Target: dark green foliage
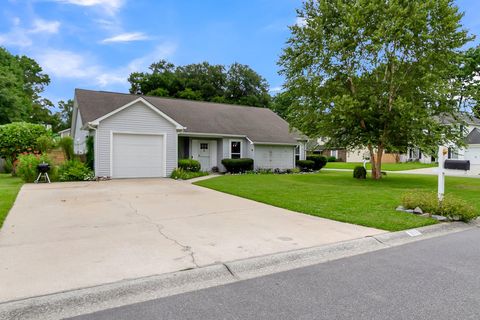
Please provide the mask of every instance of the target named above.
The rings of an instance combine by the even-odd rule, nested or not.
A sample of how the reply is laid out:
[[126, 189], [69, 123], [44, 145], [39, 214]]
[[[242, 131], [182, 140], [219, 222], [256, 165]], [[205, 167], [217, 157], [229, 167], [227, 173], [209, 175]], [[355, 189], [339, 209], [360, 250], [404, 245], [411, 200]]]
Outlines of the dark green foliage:
[[24, 152], [33, 152], [37, 146], [37, 139], [41, 136], [47, 136], [51, 133], [42, 125], [34, 124], [23, 122], [17, 122], [15, 123], [6, 124], [0, 126], [0, 157], [12, 160], [15, 160], [17, 155]]
[[42, 155], [29, 153], [30, 154], [22, 154], [18, 156], [18, 162], [16, 166], [16, 175], [26, 182], [31, 183], [35, 181], [38, 175], [37, 166], [41, 163], [45, 163], [43, 162], [50, 164], [53, 168], [53, 163], [46, 155]]
[[328, 157], [327, 158], [327, 162], [336, 162], [337, 160], [338, 159], [334, 156], [330, 156]]
[[40, 151], [41, 153], [45, 153], [49, 151], [55, 146], [55, 142], [51, 136], [52, 135], [42, 135], [36, 139], [36, 150]]
[[13, 163], [12, 159], [8, 158], [6, 159], [5, 160], [4, 165], [4, 169], [5, 173], [12, 173], [13, 169]]
[[242, 173], [244, 172], [253, 170], [253, 168], [254, 160], [250, 158], [241, 158], [239, 159], [224, 159], [221, 161], [225, 168], [226, 168], [227, 172], [234, 173]]
[[419, 206], [425, 214], [426, 213], [444, 216], [452, 220], [459, 220], [467, 222], [479, 216], [480, 212], [473, 206], [464, 200], [449, 194], [445, 196], [442, 202], [438, 202], [437, 194], [433, 192], [427, 192], [418, 191], [414, 192], [408, 192], [402, 196], [402, 205], [407, 209], [414, 209]]
[[88, 181], [94, 179], [94, 173], [83, 163], [77, 160], [68, 160], [63, 164], [59, 167], [58, 172], [60, 182], [61, 181]]
[[194, 178], [208, 175], [208, 172], [196, 171], [197, 172], [192, 171], [188, 171], [181, 168], [174, 169], [170, 177], [173, 179], [187, 180], [190, 179]]
[[66, 101], [60, 100], [58, 103], [58, 109], [60, 109], [60, 111], [57, 115], [60, 119], [60, 123], [57, 129], [60, 130], [66, 129], [71, 127], [73, 109], [74, 101], [70, 99]]
[[354, 169], [353, 173], [353, 177], [357, 179], [366, 179], [367, 173], [366, 169], [362, 166], [356, 166]]
[[267, 81], [248, 66], [237, 63], [233, 64], [227, 68], [222, 65], [212, 65], [206, 62], [181, 66], [177, 66], [164, 60], [151, 64], [149, 73], [139, 72], [132, 73], [127, 80], [131, 83], [130, 93], [167, 97], [172, 97], [195, 100], [247, 105], [261, 107], [268, 107], [270, 100]]
[[88, 136], [86, 140], [86, 157], [85, 164], [89, 169], [94, 170], [94, 137], [92, 136]]
[[453, 79], [457, 69], [461, 49], [472, 39], [462, 25], [462, 14], [453, 0], [393, 1], [358, 0], [354, 1], [306, 0], [298, 12], [299, 18], [305, 19], [305, 23], [291, 26], [291, 35], [280, 59], [281, 72], [285, 77], [285, 91], [293, 96], [293, 101], [287, 111], [290, 124], [309, 136], [325, 138], [327, 147], [340, 146], [347, 148], [368, 148], [371, 161], [372, 178], [381, 179], [382, 156], [384, 151], [402, 151], [414, 145], [434, 155], [436, 146], [451, 142], [462, 146], [464, 133], [460, 131], [461, 121], [456, 125], [445, 125], [437, 120], [436, 115], [455, 115], [459, 110], [457, 88]]
[[325, 156], [317, 155], [311, 155], [306, 157], [306, 160], [309, 160], [314, 162], [314, 165], [313, 170], [321, 170], [327, 163], [327, 159]]
[[315, 164], [315, 162], [311, 160], [299, 160], [296, 162], [296, 166], [303, 172], [306, 172], [314, 170]]
[[178, 168], [180, 168], [186, 171], [195, 172], [199, 172], [201, 168], [201, 165], [199, 161], [192, 159], [180, 159], [178, 162]]
[[58, 144], [62, 149], [67, 160], [73, 160], [74, 158], [74, 142], [72, 137], [68, 136], [61, 138], [58, 143]]

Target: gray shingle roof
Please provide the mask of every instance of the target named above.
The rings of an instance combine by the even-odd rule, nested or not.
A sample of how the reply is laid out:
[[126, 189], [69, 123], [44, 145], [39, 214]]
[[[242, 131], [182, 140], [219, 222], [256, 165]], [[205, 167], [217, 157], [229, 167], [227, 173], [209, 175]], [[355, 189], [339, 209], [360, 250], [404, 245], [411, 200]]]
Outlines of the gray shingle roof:
[[158, 109], [186, 128], [185, 133], [203, 133], [246, 136], [255, 143], [277, 143], [294, 144], [301, 135], [290, 130], [289, 124], [270, 109], [215, 103], [168, 98], [117, 93], [76, 89], [75, 94], [77, 103], [84, 123], [90, 122], [103, 116], [138, 98], [142, 97]]
[[466, 139], [466, 143], [469, 144], [480, 144], [480, 130], [476, 128], [474, 128], [467, 137]]

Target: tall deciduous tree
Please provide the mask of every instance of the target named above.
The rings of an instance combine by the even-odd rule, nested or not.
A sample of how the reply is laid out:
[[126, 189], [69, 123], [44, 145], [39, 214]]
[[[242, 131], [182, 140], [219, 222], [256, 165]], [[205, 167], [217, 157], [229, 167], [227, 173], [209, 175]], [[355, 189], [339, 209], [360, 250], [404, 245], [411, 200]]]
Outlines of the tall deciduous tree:
[[309, 135], [327, 137], [331, 146], [351, 148], [368, 148], [372, 165], [372, 177], [380, 180], [383, 151], [404, 151], [409, 147], [416, 146], [429, 150], [447, 140], [461, 140], [460, 126], [447, 126], [436, 120], [436, 116], [452, 114], [458, 111], [458, 104], [451, 102], [451, 81], [460, 48], [469, 41], [469, 36], [461, 25], [462, 14], [451, 0], [307, 0], [298, 14], [306, 23], [290, 27], [292, 34], [280, 59], [281, 72], [286, 78], [286, 87], [296, 98], [289, 112], [289, 117], [293, 125]]
[[131, 85], [130, 93], [181, 98], [195, 100], [241, 104], [262, 107], [267, 107], [270, 101], [270, 97], [268, 93], [268, 85], [265, 79], [247, 65], [235, 63], [227, 68], [222, 65], [212, 65], [207, 62], [182, 66], [176, 66], [164, 60], [160, 60], [150, 66], [150, 72], [136, 72], [131, 74], [128, 79]]
[[[51, 112], [49, 108], [53, 107], [52, 103], [47, 99], [41, 97], [41, 93], [50, 82], [48, 75], [42, 73], [42, 69], [35, 60], [24, 56], [14, 56], [5, 49], [0, 47], [0, 124], [16, 121], [43, 121], [46, 115], [52, 116]], [[47, 119], [50, 123], [51, 117]]]
[[455, 77], [456, 91], [454, 92], [456, 101], [458, 101], [459, 108], [465, 111], [472, 111], [475, 116], [480, 117], [480, 46], [470, 48], [460, 55], [457, 63], [458, 67]]

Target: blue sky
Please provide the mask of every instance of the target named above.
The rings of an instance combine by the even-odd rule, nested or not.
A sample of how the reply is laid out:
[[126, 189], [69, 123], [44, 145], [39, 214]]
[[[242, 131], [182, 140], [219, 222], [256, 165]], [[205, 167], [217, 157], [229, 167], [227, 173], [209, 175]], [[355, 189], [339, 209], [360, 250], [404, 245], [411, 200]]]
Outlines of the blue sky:
[[[44, 95], [53, 101], [72, 98], [74, 88], [80, 88], [127, 92], [129, 87], [127, 77], [132, 71], [145, 71], [151, 63], [160, 59], [166, 59], [178, 65], [207, 61], [213, 64], [229, 64], [236, 62], [249, 65], [267, 79], [273, 93], [281, 87], [282, 79], [277, 73], [278, 69], [276, 62], [289, 33], [288, 26], [296, 23], [296, 8], [301, 7], [301, 1], [289, 0], [88, 0], [1, 0], [0, 15], [0, 44], [15, 54], [24, 54], [36, 59], [51, 78], [51, 82]], [[457, 5], [466, 13], [463, 22], [473, 35], [480, 34], [480, 0], [456, 0]]]

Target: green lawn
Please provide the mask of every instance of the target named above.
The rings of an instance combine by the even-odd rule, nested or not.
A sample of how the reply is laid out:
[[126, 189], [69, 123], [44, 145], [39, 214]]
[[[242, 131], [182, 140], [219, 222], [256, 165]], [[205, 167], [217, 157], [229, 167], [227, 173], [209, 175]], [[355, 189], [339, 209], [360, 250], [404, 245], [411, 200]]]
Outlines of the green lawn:
[[[433, 167], [437, 167], [437, 164], [426, 164], [415, 162], [409, 162], [405, 163], [382, 163], [382, 171], [397, 171], [417, 169]], [[342, 162], [328, 162], [325, 168], [336, 169], [353, 169], [357, 166], [363, 166], [363, 163], [355, 162], [350, 163]], [[367, 169], [370, 169], [371, 167], [370, 163], [367, 163]]]
[[[400, 204], [401, 195], [408, 190], [418, 189], [435, 191], [437, 184], [436, 176], [416, 175], [390, 174], [380, 181], [353, 179], [351, 172], [327, 171], [322, 171], [316, 174], [274, 175], [227, 175], [197, 182], [195, 184], [283, 208], [339, 221], [347, 222], [392, 231], [396, 231], [433, 224], [435, 220], [395, 211], [396, 206]], [[480, 211], [480, 179], [466, 178], [446, 177], [446, 191], [470, 202]]]
[[15, 178], [8, 174], [0, 174], [0, 227], [2, 226], [5, 219], [14, 202], [17, 195], [23, 183], [20, 178]]

